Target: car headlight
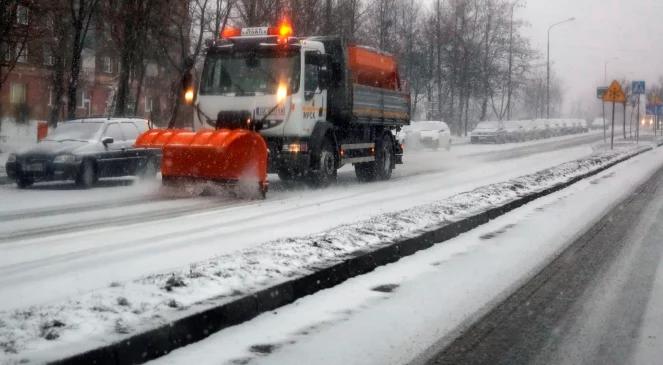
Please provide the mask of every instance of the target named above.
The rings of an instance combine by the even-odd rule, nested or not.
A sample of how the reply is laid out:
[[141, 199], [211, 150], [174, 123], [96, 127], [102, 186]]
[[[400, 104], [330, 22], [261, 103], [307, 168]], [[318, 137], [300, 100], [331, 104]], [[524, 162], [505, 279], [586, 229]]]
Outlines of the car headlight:
[[53, 162], [56, 163], [72, 163], [79, 162], [80, 160], [77, 156], [69, 154], [62, 154], [64, 155], [60, 155], [56, 156]]
[[6, 162], [9, 163], [15, 163], [17, 159], [16, 155], [12, 153], [11, 155], [10, 153]]

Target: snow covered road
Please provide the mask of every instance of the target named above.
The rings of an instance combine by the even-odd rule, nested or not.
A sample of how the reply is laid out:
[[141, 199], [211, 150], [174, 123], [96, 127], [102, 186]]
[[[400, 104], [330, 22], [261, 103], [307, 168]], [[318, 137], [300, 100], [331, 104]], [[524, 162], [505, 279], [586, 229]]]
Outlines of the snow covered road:
[[276, 238], [309, 234], [378, 214], [403, 209], [449, 196], [481, 186], [530, 173], [590, 154], [591, 144], [600, 138], [596, 133], [528, 143], [519, 145], [479, 146], [468, 145], [453, 149], [451, 153], [423, 151], [407, 154], [405, 164], [396, 170], [393, 181], [371, 184], [356, 184], [352, 171], [346, 168], [340, 172], [338, 185], [322, 190], [312, 190], [304, 188], [288, 189], [277, 181], [272, 184], [273, 190], [266, 201], [243, 202], [221, 197], [202, 197], [183, 199], [164, 198], [157, 194], [158, 186], [150, 183], [125, 186], [123, 181], [110, 181], [90, 191], [78, 191], [61, 184], [42, 186], [22, 192], [8, 186], [0, 188], [0, 246], [4, 252], [0, 259], [0, 311], [48, 302], [147, 274], [169, 270], [217, 255], [251, 247]]
[[[563, 190], [537, 200], [456, 238], [323, 291], [215, 334], [205, 340], [178, 350], [152, 362], [156, 364], [236, 364], [240, 363], [263, 364], [384, 364], [425, 363], [452, 341], [461, 332], [524, 284], [618, 204], [628, 197], [663, 166], [663, 150], [657, 149], [628, 161]], [[469, 351], [481, 363], [494, 363], [493, 353], [476, 353]], [[505, 331], [511, 336], [525, 338], [529, 333], [516, 326]], [[641, 336], [650, 353], [654, 348], [652, 337]], [[512, 348], [496, 340], [494, 349], [505, 352]], [[558, 291], [550, 294], [560, 301], [565, 301], [567, 296]], [[653, 318], [661, 312], [651, 305], [647, 314]], [[653, 333], [651, 326], [644, 326], [645, 334]], [[502, 363], [519, 363], [515, 357]], [[521, 310], [527, 315], [528, 308], [526, 303]], [[652, 215], [646, 221], [650, 223], [656, 219]], [[598, 320], [592, 324], [611, 323]]]

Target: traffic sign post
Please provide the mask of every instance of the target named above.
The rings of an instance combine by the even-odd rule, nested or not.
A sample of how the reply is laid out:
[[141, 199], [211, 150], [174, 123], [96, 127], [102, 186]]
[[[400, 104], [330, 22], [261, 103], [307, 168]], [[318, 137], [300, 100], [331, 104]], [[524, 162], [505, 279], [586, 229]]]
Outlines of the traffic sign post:
[[603, 129], [603, 138], [605, 144], [606, 142], [606, 125], [605, 106], [605, 102], [603, 102], [603, 98], [608, 89], [608, 87], [598, 87], [597, 90], [597, 98], [601, 100], [602, 100], [602, 109]]
[[620, 84], [615, 79], [608, 88], [603, 96], [602, 100], [605, 102], [612, 102], [612, 116], [611, 145], [611, 149], [615, 148], [614, 147], [614, 135], [615, 113], [615, 103], [624, 103], [626, 106], [626, 96]]
[[632, 91], [633, 95], [637, 97], [637, 118], [636, 123], [637, 121], [636, 128], [636, 143], [639, 143], [639, 137], [640, 115], [640, 95], [646, 94], [646, 86], [645, 81], [632, 81]]

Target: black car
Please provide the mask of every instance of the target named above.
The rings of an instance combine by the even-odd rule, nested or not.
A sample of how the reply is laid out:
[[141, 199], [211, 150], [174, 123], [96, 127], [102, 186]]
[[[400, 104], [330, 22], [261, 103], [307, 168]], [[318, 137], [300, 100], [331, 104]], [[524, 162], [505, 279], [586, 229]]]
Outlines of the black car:
[[159, 169], [160, 157], [155, 150], [133, 148], [138, 135], [148, 129], [148, 122], [142, 119], [110, 118], [96, 119], [85, 119], [62, 122], [44, 139], [38, 143], [27, 147], [9, 156], [6, 165], [6, 171], [9, 178], [15, 181], [20, 188], [28, 187], [34, 183], [42, 181], [73, 180], [81, 187], [91, 187], [99, 178], [135, 175], [143, 177], [154, 177]]

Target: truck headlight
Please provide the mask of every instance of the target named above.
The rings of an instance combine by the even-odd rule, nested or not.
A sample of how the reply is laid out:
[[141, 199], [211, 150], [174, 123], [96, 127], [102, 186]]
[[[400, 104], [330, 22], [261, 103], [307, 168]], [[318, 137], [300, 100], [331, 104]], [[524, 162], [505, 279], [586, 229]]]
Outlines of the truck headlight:
[[74, 155], [70, 154], [62, 154], [64, 155], [60, 155], [56, 156], [53, 162], [56, 163], [75, 163], [80, 161], [80, 158]]
[[16, 154], [12, 153], [11, 155], [10, 153], [6, 162], [9, 163], [15, 163], [17, 159]]
[[282, 151], [287, 152], [293, 153], [308, 152], [308, 144], [305, 142], [300, 142], [302, 143], [298, 143], [284, 144], [282, 147]]

